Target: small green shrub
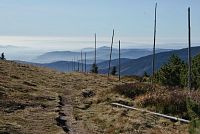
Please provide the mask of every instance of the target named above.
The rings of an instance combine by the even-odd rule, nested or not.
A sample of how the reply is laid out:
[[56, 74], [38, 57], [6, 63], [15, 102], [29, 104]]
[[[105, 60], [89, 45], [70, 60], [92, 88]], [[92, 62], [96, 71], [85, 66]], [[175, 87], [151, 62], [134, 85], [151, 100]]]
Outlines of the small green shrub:
[[91, 65], [93, 66], [92, 67], [91, 72], [94, 73], [98, 74], [98, 67], [95, 63]]
[[[188, 90], [179, 89], [175, 88], [171, 89], [172, 88], [168, 88], [164, 89], [157, 89], [153, 92], [148, 93], [142, 96], [139, 96], [137, 97], [135, 102], [138, 106], [145, 107], [154, 108], [152, 109], [160, 113], [166, 114], [170, 114], [174, 116], [177, 115], [182, 118], [189, 119], [191, 119], [191, 117], [189, 114], [188, 110], [188, 106], [187, 99], [189, 95], [197, 102], [200, 102], [200, 92], [198, 91], [193, 91], [189, 92]], [[197, 105], [192, 105], [192, 108], [195, 113], [199, 113], [200, 115], [199, 108], [197, 108]]]
[[194, 120], [190, 123], [189, 132], [191, 134], [200, 134], [200, 120]]
[[156, 111], [164, 114], [168, 114], [179, 115], [183, 117], [188, 117], [187, 115], [187, 111], [186, 102], [185, 100], [187, 96], [187, 92], [185, 92], [181, 90], [176, 90], [172, 91], [159, 89], [154, 92], [149, 93], [144, 96], [138, 101], [138, 105], [139, 105], [142, 107], [154, 107]]
[[0, 59], [2, 60], [6, 60], [4, 53], [4, 51], [1, 55]]
[[199, 100], [198, 102], [193, 100], [190, 98], [187, 99], [187, 104], [188, 114], [192, 120], [190, 124], [189, 131], [190, 134], [199, 134], [200, 132], [200, 104]]
[[200, 102], [198, 103], [190, 98], [187, 98], [187, 107], [188, 113], [192, 120], [193, 119], [200, 119]]
[[111, 73], [112, 75], [116, 75], [117, 71], [117, 69], [115, 65], [112, 69]]

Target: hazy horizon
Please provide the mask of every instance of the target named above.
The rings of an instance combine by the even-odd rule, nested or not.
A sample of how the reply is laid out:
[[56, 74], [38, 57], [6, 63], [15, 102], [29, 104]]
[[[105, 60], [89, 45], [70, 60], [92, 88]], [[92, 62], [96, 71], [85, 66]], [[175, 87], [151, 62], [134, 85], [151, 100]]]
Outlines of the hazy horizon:
[[58, 50], [62, 49], [69, 50], [75, 50], [88, 47], [93, 47], [94, 43], [94, 33], [97, 33], [97, 46], [109, 46], [111, 42], [112, 29], [115, 28], [115, 47], [120, 39], [122, 43], [122, 47], [127, 48], [127, 47], [136, 48], [152, 48], [153, 40], [154, 12], [155, 3], [158, 2], [157, 17], [157, 36], [156, 40], [158, 48], [174, 49], [179, 48], [185, 48], [188, 41], [187, 7], [191, 7], [192, 44], [200, 43], [200, 26], [199, 28], [200, 20], [200, 9], [198, 5], [200, 5], [200, 0], [195, 0], [191, 1], [185, 0], [167, 0], [169, 1], [161, 0], [153, 0], [149, 1], [145, 0], [125, 0], [121, 1], [109, 0], [94, 1], [84, 0], [86, 1], [76, 0], [71, 1], [69, 0], [28, 0], [1, 0], [0, 17], [1, 17], [0, 26], [0, 45], [8, 45], [28, 47], [35, 49], [54, 50], [52, 49]]
[[192, 46], [200, 46], [200, 15], [199, 0], [187, 1], [189, 0], [147, 0], [122, 0], [124, 1], [108, 0], [95, 1], [87, 0], [72, 0], [74, 1], [66, 0], [9, 0], [1, 0], [0, 11], [0, 15], [1, 19], [0, 24], [0, 46], [13, 46], [20, 47], [20, 49], [8, 48], [0, 48], [1, 52], [6, 52], [8, 57], [12, 56], [16, 59], [25, 58], [30, 59], [31, 55], [33, 57], [49, 51], [79, 51], [84, 48], [94, 48], [94, 34], [97, 33], [97, 47], [105, 46], [110, 47], [111, 42], [112, 30], [115, 29], [114, 43], [113, 47], [118, 48], [118, 41], [121, 40], [121, 48], [152, 49], [153, 45], [154, 13], [155, 3], [158, 2], [157, 15], [157, 25], [156, 48], [165, 49], [179, 49], [187, 47], [188, 39], [188, 32], [187, 11], [188, 7], [191, 7], [191, 30]]
[[[91, 37], [48, 37], [42, 36], [38, 37], [28, 36], [0, 36], [0, 46], [13, 46], [27, 48], [35, 50], [50, 51], [58, 51], [56, 50], [63, 51], [78, 51], [85, 48], [94, 48], [94, 39]], [[124, 48], [147, 49], [151, 49], [153, 45], [152, 40], [151, 38], [142, 39], [138, 38], [137, 39], [124, 37], [125, 38], [120, 38], [121, 39], [121, 47]], [[187, 40], [179, 39], [183, 41], [178, 42], [173, 42], [172, 38], [172, 42], [168, 41], [165, 39], [159, 39], [157, 42], [156, 47], [162, 49], [175, 49], [186, 48], [187, 46]], [[108, 37], [100, 37], [102, 38], [97, 38], [97, 47], [100, 47], [105, 46], [110, 47], [111, 41], [112, 40]], [[118, 48], [118, 41], [119, 37], [114, 40], [114, 47]], [[192, 46], [198, 46], [200, 45], [200, 41], [192, 42]]]

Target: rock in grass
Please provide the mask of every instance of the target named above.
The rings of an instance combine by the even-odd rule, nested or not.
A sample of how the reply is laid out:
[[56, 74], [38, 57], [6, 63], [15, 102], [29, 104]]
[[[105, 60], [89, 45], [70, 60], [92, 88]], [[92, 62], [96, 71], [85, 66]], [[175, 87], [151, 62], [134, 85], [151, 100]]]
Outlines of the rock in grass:
[[96, 94], [90, 89], [84, 89], [86, 90], [82, 91], [82, 96], [85, 97], [85, 98], [94, 96]]

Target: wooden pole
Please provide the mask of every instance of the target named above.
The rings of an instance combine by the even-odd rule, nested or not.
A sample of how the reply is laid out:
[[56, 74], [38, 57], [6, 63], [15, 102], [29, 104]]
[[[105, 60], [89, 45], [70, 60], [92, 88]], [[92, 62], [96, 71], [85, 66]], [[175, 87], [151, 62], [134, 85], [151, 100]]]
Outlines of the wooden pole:
[[78, 66], [77, 57], [73, 57], [75, 58], [75, 71], [78, 71]]
[[119, 82], [121, 79], [121, 51], [120, 53], [121, 45], [120, 47], [121, 44], [119, 39], [119, 68], [118, 66], [119, 70], [118, 72], [119, 78]]
[[76, 57], [74, 57], [74, 69], [76, 72]]
[[65, 72], [69, 72], [70, 67], [69, 69], [69, 63], [70, 62], [66, 61], [67, 71]]
[[188, 9], [188, 89], [191, 90], [191, 65], [192, 67], [191, 63], [192, 65], [191, 60], [191, 30], [190, 15], [190, 6]]
[[82, 56], [82, 50], [81, 52], [81, 72], [83, 72], [83, 56], [82, 58], [83, 54]]
[[154, 39], [153, 52], [152, 66], [152, 77], [153, 75], [152, 80], [152, 84], [153, 82], [153, 81], [155, 73], [155, 51], [156, 47], [155, 49], [156, 45], [156, 25], [157, 21], [156, 23], [157, 19], [157, 4], [156, 2], [155, 9], [155, 14], [154, 27]]
[[68, 64], [68, 59], [66, 62], [66, 71], [67, 73], [69, 69]]
[[78, 73], [80, 70], [79, 67], [80, 69], [79, 64], [79, 58], [77, 56], [78, 68]]
[[69, 68], [69, 72], [71, 72], [72, 67], [71, 66], [71, 61], [70, 59], [68, 64]]
[[111, 65], [112, 55], [112, 50], [114, 38], [114, 28], [113, 30], [112, 41], [111, 46], [110, 55], [109, 64], [108, 73], [108, 77], [109, 79]]
[[87, 66], [86, 68], [87, 64], [86, 57], [87, 56], [85, 51], [85, 73], [87, 73]]
[[73, 65], [74, 67], [73, 63], [73, 59], [72, 57], [71, 64], [72, 65], [71, 68], [72, 70], [71, 71], [73, 72]]
[[96, 50], [96, 32], [95, 34], [95, 60], [94, 64], [96, 65], [96, 53], [97, 55]]
[[69, 60], [68, 67], [69, 65], [68, 69], [69, 67], [69, 72], [71, 72], [71, 60]]
[[76, 60], [74, 56], [74, 71], [76, 71]]

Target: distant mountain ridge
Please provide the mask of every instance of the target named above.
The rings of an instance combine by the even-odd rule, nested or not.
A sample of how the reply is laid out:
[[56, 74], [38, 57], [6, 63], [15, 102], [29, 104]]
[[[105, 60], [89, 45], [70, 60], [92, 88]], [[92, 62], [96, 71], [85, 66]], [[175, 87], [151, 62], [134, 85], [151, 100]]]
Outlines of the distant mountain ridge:
[[[131, 59], [123, 64], [121, 66], [121, 74], [124, 75], [138, 75], [140, 76], [144, 74], [144, 72], [148, 72], [146, 73], [151, 74], [152, 72], [152, 55], [148, 55], [137, 59]], [[163, 64], [164, 64], [168, 62], [169, 59], [172, 54], [178, 55], [180, 58], [186, 62], [187, 62], [187, 55], [188, 49], [186, 48], [183, 49], [170, 51], [169, 52], [165, 52], [157, 53], [156, 56], [156, 61], [155, 66], [157, 71]], [[192, 57], [196, 56], [196, 55], [200, 54], [200, 46], [196, 47], [192, 47], [191, 49], [192, 53]], [[100, 73], [107, 73], [108, 71], [108, 69], [106, 67], [105, 69], [101, 69]], [[112, 64], [112, 66], [118, 66], [118, 64]]]
[[[37, 59], [32, 60], [32, 62], [41, 63], [47, 63], [59, 61], [70, 61], [75, 58], [77, 60], [78, 57], [80, 61], [80, 56], [81, 56], [80, 52], [66, 51], [51, 51], [53, 52], [48, 52], [41, 55], [36, 58]], [[145, 49], [121, 49], [121, 57], [124, 58], [135, 59], [152, 54], [152, 51]], [[109, 47], [104, 46], [97, 49], [97, 63], [108, 60], [109, 58], [110, 51], [110, 47]], [[92, 52], [92, 48], [85, 48], [87, 49], [83, 49], [82, 51], [87, 53], [87, 59], [90, 64], [94, 62], [94, 49]], [[114, 48], [113, 49], [112, 58], [114, 59], [118, 58], [118, 49]], [[170, 49], [157, 49], [157, 53], [160, 52], [166, 51], [170, 51]]]
[[[146, 73], [151, 74], [152, 70], [152, 55], [147, 55], [149, 56], [146, 56], [136, 59], [121, 58], [121, 74], [122, 76], [127, 75], [136, 75], [140, 76], [144, 74], [144, 72], [148, 72]], [[176, 50], [165, 52], [161, 52], [156, 54], [156, 70], [158, 70], [162, 65], [166, 63], [171, 55], [174, 54], [178, 55], [182, 60], [187, 61], [187, 53], [188, 49], [187, 48], [183, 48], [185, 49]], [[57, 61], [57, 62], [42, 64], [28, 63], [30, 64], [34, 64], [34, 65], [47, 67], [58, 70], [59, 71], [72, 71], [73, 66], [73, 62], [67, 61]], [[99, 73], [104, 74], [108, 73], [108, 60], [106, 61], [104, 61], [97, 64], [99, 69]], [[193, 47], [191, 48], [192, 54], [193, 57], [199, 54], [200, 54], [200, 46], [196, 47]], [[111, 65], [112, 67], [114, 66], [118, 67], [118, 59], [114, 59], [111, 61]], [[87, 71], [90, 71], [92, 66], [91, 64], [87, 64], [86, 67], [87, 67]], [[76, 66], [76, 70], [78, 70], [78, 62], [75, 62]], [[79, 64], [80, 69], [82, 65], [83, 64]]]

